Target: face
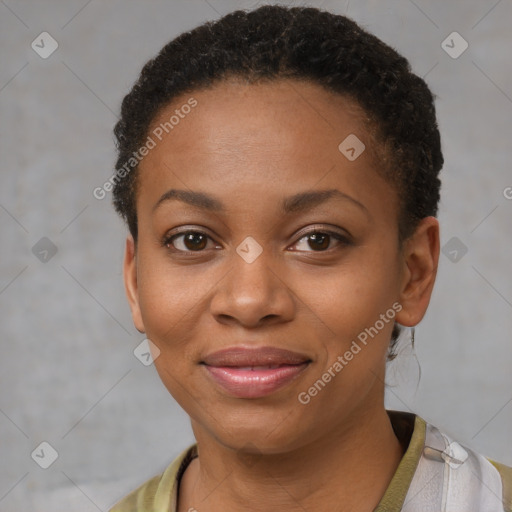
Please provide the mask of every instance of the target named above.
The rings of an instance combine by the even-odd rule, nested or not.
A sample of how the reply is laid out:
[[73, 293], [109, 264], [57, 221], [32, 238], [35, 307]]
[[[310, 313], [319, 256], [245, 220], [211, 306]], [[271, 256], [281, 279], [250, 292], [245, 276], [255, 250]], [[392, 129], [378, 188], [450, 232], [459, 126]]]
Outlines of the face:
[[[135, 324], [161, 351], [154, 364], [165, 386], [190, 416], [196, 437], [213, 439], [236, 450], [252, 442], [261, 452], [276, 453], [296, 449], [351, 424], [383, 407], [384, 368], [393, 321], [412, 326], [421, 320], [428, 304], [437, 262], [436, 220], [426, 218], [410, 241], [401, 247], [398, 242], [398, 199], [394, 188], [379, 175], [371, 144], [361, 121], [363, 114], [352, 102], [312, 84], [287, 80], [253, 86], [229, 81], [179, 98], [160, 113], [150, 130], [156, 143], [140, 164], [137, 197], [138, 235], [137, 247], [129, 236], [125, 256], [125, 282]], [[342, 153], [338, 145], [353, 134], [367, 147], [356, 159], [359, 143]], [[157, 129], [179, 109], [180, 121], [167, 134]], [[192, 97], [198, 102], [194, 109], [180, 109]]]

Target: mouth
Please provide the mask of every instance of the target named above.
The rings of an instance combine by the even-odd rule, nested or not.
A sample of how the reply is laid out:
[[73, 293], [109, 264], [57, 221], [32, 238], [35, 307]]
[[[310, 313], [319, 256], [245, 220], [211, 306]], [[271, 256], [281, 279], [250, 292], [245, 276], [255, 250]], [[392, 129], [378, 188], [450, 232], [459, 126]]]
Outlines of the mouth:
[[211, 380], [230, 395], [239, 398], [258, 398], [270, 395], [285, 386], [300, 375], [308, 366], [311, 362], [310, 358], [303, 354], [273, 347], [250, 348], [237, 347], [219, 351], [208, 355], [201, 362]]

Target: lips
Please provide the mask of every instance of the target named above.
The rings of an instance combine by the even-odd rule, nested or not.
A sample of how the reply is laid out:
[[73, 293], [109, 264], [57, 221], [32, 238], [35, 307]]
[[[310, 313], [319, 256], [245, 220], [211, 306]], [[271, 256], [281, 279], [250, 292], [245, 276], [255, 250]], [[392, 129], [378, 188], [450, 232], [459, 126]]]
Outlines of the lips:
[[274, 347], [249, 348], [235, 347], [215, 352], [206, 356], [201, 362], [210, 378], [225, 391], [229, 394], [238, 398], [258, 398], [266, 396], [280, 389], [300, 375], [312, 360], [306, 355]]
[[304, 363], [310, 359], [305, 355], [287, 350], [274, 347], [248, 348], [238, 347], [234, 347], [215, 352], [206, 356], [202, 361], [209, 366], [222, 366], [241, 367], [264, 366], [294, 365]]

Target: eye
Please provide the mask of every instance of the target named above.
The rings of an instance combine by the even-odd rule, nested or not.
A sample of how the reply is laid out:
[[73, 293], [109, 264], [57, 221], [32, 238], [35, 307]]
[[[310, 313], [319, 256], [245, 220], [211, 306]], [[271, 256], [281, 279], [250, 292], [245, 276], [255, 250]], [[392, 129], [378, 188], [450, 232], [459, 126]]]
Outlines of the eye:
[[200, 231], [188, 230], [165, 238], [164, 245], [170, 249], [180, 252], [200, 252], [207, 247], [209, 241], [213, 241], [208, 235]]
[[[295, 247], [303, 243], [303, 248], [295, 249], [293, 250], [302, 251], [309, 251], [308, 247], [314, 251], [315, 252], [323, 252], [332, 249], [330, 246], [333, 239], [337, 242], [337, 246], [345, 246], [351, 243], [348, 237], [336, 232], [325, 230], [322, 231], [318, 230], [313, 230], [303, 236], [296, 242]], [[305, 247], [306, 243], [307, 247]]]
[[[351, 244], [350, 239], [342, 234], [328, 230], [313, 229], [309, 232], [303, 233], [301, 237], [292, 247], [299, 247], [292, 250], [301, 251], [308, 251], [312, 249], [315, 252], [324, 252], [333, 249], [332, 245], [333, 240], [337, 242], [336, 246], [346, 246]], [[212, 238], [202, 231], [192, 230], [188, 230], [168, 236], [163, 239], [163, 245], [175, 252], [187, 253], [196, 252], [202, 252], [208, 248], [208, 243], [212, 242], [217, 249], [221, 247], [214, 242]]]

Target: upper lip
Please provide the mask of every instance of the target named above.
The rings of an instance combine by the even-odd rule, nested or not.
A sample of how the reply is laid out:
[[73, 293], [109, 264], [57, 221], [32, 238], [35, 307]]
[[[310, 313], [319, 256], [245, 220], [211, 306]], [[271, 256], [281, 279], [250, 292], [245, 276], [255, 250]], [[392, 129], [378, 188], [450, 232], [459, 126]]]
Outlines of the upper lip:
[[275, 347], [266, 346], [257, 348], [233, 347], [217, 351], [207, 355], [201, 362], [206, 365], [218, 367], [242, 367], [255, 366], [278, 365], [296, 365], [312, 361], [309, 357], [300, 353]]

